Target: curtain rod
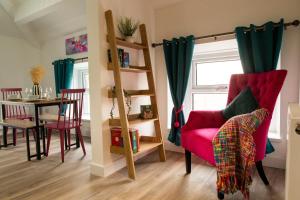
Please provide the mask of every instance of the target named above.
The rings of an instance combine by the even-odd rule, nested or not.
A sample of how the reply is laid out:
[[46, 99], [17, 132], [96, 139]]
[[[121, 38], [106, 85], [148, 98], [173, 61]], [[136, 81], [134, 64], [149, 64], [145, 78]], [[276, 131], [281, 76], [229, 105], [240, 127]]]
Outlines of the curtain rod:
[[[230, 32], [226, 32], [217, 34], [214, 34], [202, 36], [195, 37], [194, 40], [197, 40], [211, 38], [215, 38], [216, 41], [217, 37], [222, 36], [232, 35], [236, 33], [233, 31]], [[289, 26], [295, 26], [295, 27], [299, 26], [300, 22], [299, 20], [294, 20], [293, 22], [285, 23], [284, 22], [284, 27], [287, 28]], [[152, 43], [152, 47], [155, 48], [155, 47], [163, 45], [163, 43]], [[260, 30], [264, 28], [264, 25], [260, 26], [258, 26], [257, 29]], [[246, 28], [248, 29], [245, 29], [245, 31], [250, 31], [250, 28]], [[276, 26], [275, 27], [279, 26], [279, 23], [278, 23], [274, 25]]]
[[84, 57], [75, 59], [73, 60], [77, 61], [82, 61], [82, 63], [84, 59], [85, 60], [89, 58], [87, 57]]

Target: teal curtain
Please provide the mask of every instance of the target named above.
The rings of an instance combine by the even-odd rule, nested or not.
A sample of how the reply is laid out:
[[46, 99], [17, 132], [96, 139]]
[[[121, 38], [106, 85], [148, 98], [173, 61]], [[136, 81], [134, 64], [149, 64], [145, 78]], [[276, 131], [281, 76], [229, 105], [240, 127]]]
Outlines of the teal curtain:
[[[235, 30], [238, 46], [240, 56], [243, 68], [244, 73], [256, 73], [262, 72], [271, 71], [276, 69], [280, 52], [282, 41], [284, 26], [284, 22], [282, 18], [279, 23], [268, 22], [263, 25], [264, 29], [258, 29], [256, 25], [251, 24], [250, 27], [237, 27]], [[268, 138], [266, 150], [266, 154], [274, 152], [274, 148]]]
[[61, 89], [70, 89], [72, 81], [74, 64], [75, 60], [70, 58], [66, 58], [68, 59], [58, 60], [57, 60], [52, 63], [54, 66], [55, 81], [56, 95], [59, 94]]
[[174, 38], [172, 41], [164, 40], [163, 43], [163, 47], [168, 78], [169, 84], [170, 89], [174, 107], [172, 111], [171, 130], [168, 137], [168, 140], [178, 146], [182, 145], [181, 144], [181, 128], [185, 123], [182, 104], [184, 100], [190, 73], [191, 63], [193, 53], [194, 45], [194, 36], [190, 36], [186, 37], [181, 37], [178, 39]]

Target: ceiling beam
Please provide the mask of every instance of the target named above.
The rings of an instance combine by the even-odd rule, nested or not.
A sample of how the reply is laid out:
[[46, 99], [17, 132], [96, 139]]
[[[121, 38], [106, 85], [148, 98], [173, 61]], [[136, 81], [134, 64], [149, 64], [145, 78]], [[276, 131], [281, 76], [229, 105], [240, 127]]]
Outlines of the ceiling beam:
[[35, 35], [32, 31], [28, 25], [24, 24], [18, 24], [14, 22], [14, 13], [16, 12], [16, 8], [15, 5], [12, 4], [10, 0], [0, 0], [0, 5], [6, 12], [9, 17], [9, 19], [16, 27], [19, 31], [23, 39], [27, 40], [29, 43], [35, 47], [40, 48], [40, 44], [37, 40]]
[[14, 15], [14, 19], [17, 24], [26, 24], [30, 22], [40, 18], [54, 11], [58, 8], [63, 4], [65, 0], [38, 0], [40, 1], [32, 0], [27, 0], [22, 2], [23, 3], [19, 5], [15, 11]]

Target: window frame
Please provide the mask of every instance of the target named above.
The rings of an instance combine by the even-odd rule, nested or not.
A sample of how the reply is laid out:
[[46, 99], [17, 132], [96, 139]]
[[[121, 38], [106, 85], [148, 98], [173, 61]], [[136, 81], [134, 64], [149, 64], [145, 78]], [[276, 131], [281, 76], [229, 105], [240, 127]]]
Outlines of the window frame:
[[[88, 79], [89, 77], [89, 69], [88, 61], [83, 61], [85, 62], [78, 62], [74, 64], [73, 76], [72, 83], [72, 87], [75, 88], [85, 88], [84, 98], [87, 94], [88, 96], [88, 104], [90, 107], [90, 100], [89, 102], [90, 96], [89, 88], [84, 87], [84, 75], [88, 74]], [[89, 112], [85, 114], [84, 113], [84, 109], [83, 112], [82, 119], [87, 121], [90, 120], [90, 110], [89, 108]], [[86, 63], [86, 65], [84, 66], [76, 66], [77, 63], [77, 65], [82, 64], [82, 63]], [[86, 101], [85, 100], [84, 105], [86, 105]]]
[[238, 49], [233, 48], [231, 49], [223, 50], [204, 53], [200, 53], [193, 56], [192, 61], [192, 68], [191, 72], [192, 79], [190, 93], [192, 97], [191, 98], [191, 110], [194, 110], [194, 95], [197, 94], [226, 94], [228, 93], [229, 83], [227, 84], [204, 85], [197, 85], [197, 64], [210, 63], [222, 62], [231, 61], [235, 61], [240, 60]]

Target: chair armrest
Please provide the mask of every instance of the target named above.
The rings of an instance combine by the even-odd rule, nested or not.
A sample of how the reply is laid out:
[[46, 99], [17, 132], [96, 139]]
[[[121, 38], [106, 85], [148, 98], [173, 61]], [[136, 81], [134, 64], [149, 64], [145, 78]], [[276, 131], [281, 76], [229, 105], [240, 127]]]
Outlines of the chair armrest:
[[182, 128], [182, 132], [187, 131], [185, 130], [190, 130], [204, 128], [219, 128], [227, 121], [223, 118], [222, 111], [191, 111], [187, 122]]

